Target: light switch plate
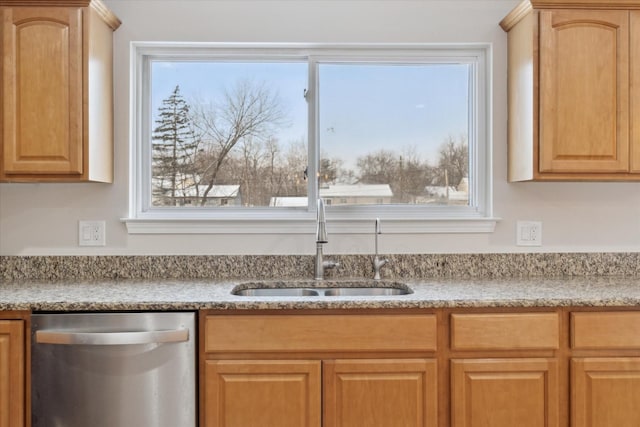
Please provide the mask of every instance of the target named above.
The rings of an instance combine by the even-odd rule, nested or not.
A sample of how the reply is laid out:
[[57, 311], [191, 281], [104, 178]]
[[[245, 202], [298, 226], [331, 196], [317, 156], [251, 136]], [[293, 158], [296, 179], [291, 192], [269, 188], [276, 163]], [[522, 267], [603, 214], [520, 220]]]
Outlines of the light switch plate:
[[79, 246], [106, 246], [105, 231], [105, 221], [79, 221]]

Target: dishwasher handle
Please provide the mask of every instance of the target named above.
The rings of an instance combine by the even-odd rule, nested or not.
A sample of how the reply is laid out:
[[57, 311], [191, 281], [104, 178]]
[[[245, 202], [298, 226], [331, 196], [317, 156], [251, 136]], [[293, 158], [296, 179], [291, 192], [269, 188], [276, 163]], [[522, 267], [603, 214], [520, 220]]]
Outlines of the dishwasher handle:
[[175, 343], [188, 341], [189, 337], [189, 329], [176, 329], [174, 330], [140, 331], [126, 332], [86, 332], [63, 330], [39, 330], [35, 332], [35, 342], [41, 344], [74, 345], [131, 345], [165, 343]]

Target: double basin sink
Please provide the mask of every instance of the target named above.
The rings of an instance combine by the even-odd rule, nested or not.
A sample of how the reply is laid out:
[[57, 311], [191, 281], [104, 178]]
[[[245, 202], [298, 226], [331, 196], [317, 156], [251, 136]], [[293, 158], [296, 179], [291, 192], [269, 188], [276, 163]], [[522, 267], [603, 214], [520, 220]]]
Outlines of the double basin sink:
[[413, 292], [407, 285], [398, 282], [353, 280], [355, 281], [260, 281], [244, 283], [237, 286], [232, 290], [232, 294], [238, 296], [267, 297], [349, 297], [372, 296], [390, 296], [407, 295]]

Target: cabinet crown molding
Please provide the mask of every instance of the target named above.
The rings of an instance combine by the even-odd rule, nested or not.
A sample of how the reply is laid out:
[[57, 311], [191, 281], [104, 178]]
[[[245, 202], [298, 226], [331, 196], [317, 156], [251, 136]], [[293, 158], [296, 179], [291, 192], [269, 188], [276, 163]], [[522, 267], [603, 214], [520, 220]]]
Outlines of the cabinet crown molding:
[[533, 10], [532, 3], [528, 0], [524, 0], [515, 7], [499, 24], [504, 31], [508, 32], [512, 28], [522, 19], [529, 13]]
[[533, 8], [536, 9], [574, 8], [587, 9], [640, 9], [640, 0], [524, 0], [515, 7], [512, 11], [503, 21], [503, 22], [512, 15], [520, 13], [521, 14], [528, 12]]
[[121, 22], [108, 8], [103, 2], [102, 0], [0, 0], [0, 6], [26, 6], [49, 7], [92, 7], [105, 22], [110, 27], [115, 31], [121, 24]]
[[640, 0], [525, 0], [537, 9], [566, 8], [597, 9], [640, 9]]
[[507, 32], [529, 13], [534, 9], [556, 9], [560, 8], [567, 9], [605, 9], [609, 10], [620, 9], [628, 10], [635, 9], [640, 9], [640, 0], [547, 0], [524, 0], [516, 6], [500, 23], [501, 28]]

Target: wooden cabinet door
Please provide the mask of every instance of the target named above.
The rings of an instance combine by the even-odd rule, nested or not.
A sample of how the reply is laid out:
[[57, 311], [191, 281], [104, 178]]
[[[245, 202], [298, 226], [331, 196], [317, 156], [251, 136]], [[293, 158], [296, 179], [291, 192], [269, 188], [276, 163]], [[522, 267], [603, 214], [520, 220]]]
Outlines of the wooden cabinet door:
[[0, 320], [0, 427], [23, 427], [25, 423], [25, 372], [24, 328], [22, 320], [10, 320], [4, 321]]
[[595, 358], [573, 359], [571, 365], [572, 427], [636, 427], [640, 425], [640, 358], [622, 357], [615, 358]]
[[321, 427], [321, 361], [299, 361], [295, 360], [269, 361], [226, 360], [222, 361], [208, 360], [205, 365], [204, 426], [209, 427]]
[[543, 359], [472, 359], [468, 360], [451, 360], [452, 392], [452, 427], [559, 427], [558, 413], [559, 399], [557, 363], [553, 360]]
[[630, 11], [630, 27], [631, 33], [630, 40], [631, 46], [630, 50], [631, 70], [630, 114], [631, 120], [631, 132], [630, 136], [631, 142], [631, 172], [640, 173], [640, 11]]
[[80, 175], [83, 171], [83, 109], [82, 8], [64, 7], [2, 7], [1, 11], [3, 23], [2, 28], [3, 67], [2, 74], [3, 129], [2, 140], [2, 168], [5, 176], [13, 174], [59, 174]]
[[540, 75], [539, 166], [540, 172], [592, 173], [625, 172], [629, 170], [629, 11], [585, 10], [542, 10], [540, 14], [540, 52], [539, 71]]
[[414, 427], [437, 426], [437, 376], [435, 360], [415, 359], [390, 359], [388, 360], [328, 360], [323, 363], [324, 405], [324, 427], [387, 427], [391, 426]]

